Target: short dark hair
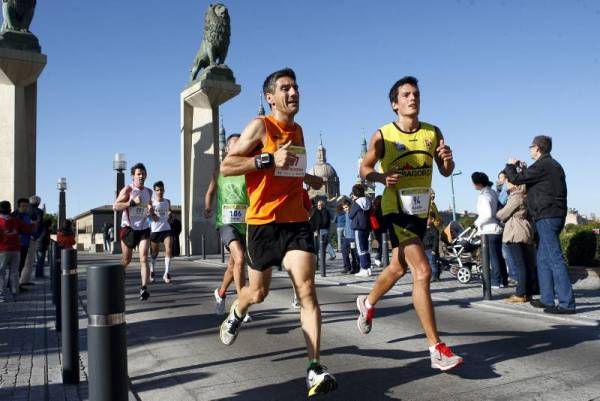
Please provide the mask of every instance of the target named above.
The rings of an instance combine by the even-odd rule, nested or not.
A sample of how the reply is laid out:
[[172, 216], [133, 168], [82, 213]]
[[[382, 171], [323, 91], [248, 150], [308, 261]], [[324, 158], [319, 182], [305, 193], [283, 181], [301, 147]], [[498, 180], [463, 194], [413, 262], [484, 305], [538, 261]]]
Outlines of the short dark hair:
[[398, 94], [398, 90], [402, 85], [409, 84], [414, 86], [418, 88], [418, 79], [412, 76], [405, 76], [394, 83], [389, 92], [389, 97], [390, 103], [392, 103], [396, 102]]
[[11, 205], [10, 201], [6, 201], [6, 200], [0, 202], [0, 213], [5, 214], [10, 214], [11, 210]]
[[349, 199], [346, 198], [342, 200], [342, 206], [351, 206], [351, 203]]
[[136, 168], [142, 170], [147, 176], [147, 171], [143, 163], [137, 163], [133, 165], [130, 170], [132, 176], [133, 174], [134, 176]]
[[163, 181], [159, 181], [161, 180], [158, 181], [153, 184], [153, 188], [154, 188], [158, 187], [164, 190], [164, 185]]
[[473, 184], [478, 184], [484, 186], [491, 187], [492, 185], [488, 177], [485, 173], [481, 172], [473, 172], [471, 176]]
[[365, 189], [363, 185], [361, 184], [355, 184], [352, 188], [352, 194], [357, 197], [364, 197], [365, 195]]
[[539, 151], [543, 154], [547, 154], [551, 152], [552, 148], [552, 138], [548, 136], [542, 135], [538, 135], [533, 138], [532, 145], [534, 145], [538, 147]]
[[17, 208], [23, 203], [29, 204], [29, 199], [27, 198], [19, 198], [17, 201]]
[[289, 77], [296, 81], [296, 75], [294, 71], [290, 68], [285, 68], [280, 70], [279, 70], [272, 73], [266, 78], [263, 84], [263, 95], [269, 93], [273, 94], [275, 90], [275, 84], [278, 79], [282, 77]]
[[234, 134], [230, 134], [226, 139], [226, 145], [231, 139], [235, 138], [237, 138], [241, 137], [241, 134], [240, 133], [232, 133]]

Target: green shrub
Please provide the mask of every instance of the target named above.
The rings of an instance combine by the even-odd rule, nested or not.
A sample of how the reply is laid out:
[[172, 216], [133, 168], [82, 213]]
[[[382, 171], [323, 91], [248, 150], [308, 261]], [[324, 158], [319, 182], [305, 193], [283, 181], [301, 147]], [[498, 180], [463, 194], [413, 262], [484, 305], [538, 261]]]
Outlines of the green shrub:
[[575, 266], [589, 265], [593, 264], [597, 250], [597, 236], [593, 233], [591, 225], [580, 225], [566, 228], [561, 232], [560, 239], [562, 249], [569, 265], [577, 265]]

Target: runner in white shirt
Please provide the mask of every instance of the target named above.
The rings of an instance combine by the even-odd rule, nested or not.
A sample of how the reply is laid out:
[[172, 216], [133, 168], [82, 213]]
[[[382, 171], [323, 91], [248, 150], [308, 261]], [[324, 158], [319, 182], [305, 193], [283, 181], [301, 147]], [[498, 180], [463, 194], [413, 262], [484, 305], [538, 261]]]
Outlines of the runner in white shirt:
[[140, 162], [131, 167], [132, 184], [125, 186], [120, 192], [113, 206], [113, 210], [122, 211], [122, 221], [119, 236], [121, 240], [122, 252], [121, 264], [126, 268], [131, 261], [133, 250], [139, 244], [139, 253], [141, 269], [141, 280], [140, 299], [146, 301], [150, 295], [147, 289], [147, 285], [149, 277], [148, 260], [150, 229], [148, 221], [148, 216], [154, 213], [151, 202], [152, 192], [149, 188], [143, 187], [147, 174], [145, 166]]
[[150, 265], [150, 281], [154, 282], [155, 273], [154, 272], [156, 262], [159, 252], [160, 243], [164, 243], [165, 249], [165, 271], [163, 277], [163, 281], [168, 284], [171, 283], [171, 276], [169, 271], [172, 254], [172, 246], [173, 240], [170, 223], [172, 217], [170, 200], [164, 198], [164, 184], [161, 180], [153, 184], [155, 194], [152, 203], [154, 213], [151, 217], [150, 252], [151, 256]]

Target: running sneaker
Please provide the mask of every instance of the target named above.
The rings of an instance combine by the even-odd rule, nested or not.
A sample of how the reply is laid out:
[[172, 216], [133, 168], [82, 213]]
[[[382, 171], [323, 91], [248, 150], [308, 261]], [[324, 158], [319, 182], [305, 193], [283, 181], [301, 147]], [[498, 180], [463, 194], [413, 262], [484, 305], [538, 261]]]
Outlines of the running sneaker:
[[442, 342], [437, 344], [433, 350], [430, 349], [431, 367], [434, 369], [438, 369], [442, 371], [448, 371], [455, 368], [459, 366], [464, 362], [463, 358], [459, 356], [454, 354], [450, 348], [446, 346], [446, 344]]
[[225, 301], [225, 297], [221, 298], [219, 294], [219, 290], [218, 288], [214, 290], [215, 306], [215, 314], [220, 316], [224, 314], [225, 312], [226, 303]]
[[357, 273], [353, 275], [356, 277], [368, 277], [372, 275], [372, 269], [370, 268], [364, 269], [360, 268], [362, 269]]
[[236, 317], [234, 312], [237, 305], [238, 305], [237, 299], [231, 306], [229, 315], [227, 317], [223, 322], [220, 327], [220, 338], [223, 344], [230, 346], [236, 339], [243, 320]]
[[152, 271], [150, 273], [150, 282], [153, 283], [155, 282], [155, 273], [156, 272]]
[[166, 284], [170, 284], [172, 280], [171, 281], [171, 277], [170, 273], [165, 273], [163, 276], [163, 280]]
[[372, 328], [372, 320], [374, 313], [375, 307], [367, 308], [366, 304], [367, 296], [358, 296], [356, 302], [357, 308], [359, 312], [359, 316], [357, 320], [357, 326], [360, 333], [364, 335], [368, 334]]
[[243, 323], [247, 323], [252, 321], [252, 318], [248, 312], [247, 311], [246, 315], [243, 320]]
[[150, 295], [146, 287], [141, 287], [140, 290], [140, 300], [145, 301], [148, 299]]
[[295, 309], [300, 309], [301, 307], [301, 306], [297, 297], [295, 295], [292, 299], [291, 304], [292, 308]]
[[327, 372], [327, 368], [322, 365], [318, 365], [314, 367], [307, 370], [307, 376], [306, 380], [308, 391], [308, 396], [311, 397], [316, 395], [321, 394], [327, 393], [333, 391], [337, 388], [337, 383], [335, 377], [331, 373]]

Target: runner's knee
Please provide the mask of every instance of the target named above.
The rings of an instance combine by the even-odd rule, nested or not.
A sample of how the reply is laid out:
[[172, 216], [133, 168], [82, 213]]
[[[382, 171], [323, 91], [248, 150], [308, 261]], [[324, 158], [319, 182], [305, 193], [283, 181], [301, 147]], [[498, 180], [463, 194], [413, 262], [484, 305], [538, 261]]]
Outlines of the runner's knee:
[[251, 298], [252, 303], [255, 304], [263, 302], [266, 297], [267, 297], [269, 293], [269, 289], [267, 288], [259, 288], [261, 289], [256, 289], [252, 291]]

